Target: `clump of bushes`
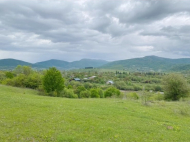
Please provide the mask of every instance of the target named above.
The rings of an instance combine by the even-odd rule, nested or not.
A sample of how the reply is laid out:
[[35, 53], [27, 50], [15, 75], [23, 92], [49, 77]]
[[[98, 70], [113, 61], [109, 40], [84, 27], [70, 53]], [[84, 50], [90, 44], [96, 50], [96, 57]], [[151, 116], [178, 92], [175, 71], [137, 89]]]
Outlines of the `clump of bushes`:
[[163, 91], [162, 87], [158, 85], [156, 86], [154, 86], [154, 91], [156, 91], [159, 92], [157, 91], [162, 92]]
[[131, 99], [138, 100], [139, 99], [139, 95], [135, 92], [132, 92], [128, 94], [127, 97]]
[[91, 96], [91, 92], [87, 90], [83, 91], [81, 91], [80, 94], [80, 98], [89, 98]]
[[178, 74], [170, 74], [168, 75], [164, 78], [163, 83], [165, 95], [165, 99], [167, 100], [171, 100], [175, 101], [181, 99], [179, 98], [184, 98], [188, 96], [190, 91], [186, 79], [182, 76]]
[[62, 91], [60, 96], [62, 97], [71, 98], [78, 98], [78, 95], [74, 93], [73, 89], [70, 89], [64, 88], [64, 90]]
[[118, 96], [121, 94], [119, 90], [114, 87], [111, 87], [107, 89], [106, 90], [104, 93], [104, 95], [105, 97]]
[[91, 90], [90, 88], [90, 95], [91, 93], [90, 97], [93, 98], [100, 98], [100, 96], [97, 89], [92, 88]]
[[139, 86], [135, 85], [134, 87], [134, 91], [139, 91], [143, 89]]
[[164, 100], [164, 94], [157, 93], [155, 94], [150, 95], [149, 100], [152, 101], [159, 101]]
[[6, 79], [2, 81], [2, 84], [13, 86], [18, 87], [24, 87], [34, 89], [36, 89], [42, 84], [41, 77], [40, 75], [36, 73], [33, 73], [29, 75], [28, 76], [23, 74], [20, 74], [13, 78], [6, 78]]

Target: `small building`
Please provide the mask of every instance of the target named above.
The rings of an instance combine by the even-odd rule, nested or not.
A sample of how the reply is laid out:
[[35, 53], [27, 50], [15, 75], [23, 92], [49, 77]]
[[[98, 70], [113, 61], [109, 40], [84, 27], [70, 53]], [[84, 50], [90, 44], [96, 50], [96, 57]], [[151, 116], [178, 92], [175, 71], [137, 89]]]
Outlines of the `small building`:
[[81, 81], [80, 78], [75, 78], [72, 80], [77, 81]]
[[110, 80], [106, 82], [106, 84], [113, 85], [114, 83], [114, 82]]
[[87, 79], [93, 79], [97, 76], [92, 76]]
[[85, 67], [85, 69], [93, 69], [93, 67]]

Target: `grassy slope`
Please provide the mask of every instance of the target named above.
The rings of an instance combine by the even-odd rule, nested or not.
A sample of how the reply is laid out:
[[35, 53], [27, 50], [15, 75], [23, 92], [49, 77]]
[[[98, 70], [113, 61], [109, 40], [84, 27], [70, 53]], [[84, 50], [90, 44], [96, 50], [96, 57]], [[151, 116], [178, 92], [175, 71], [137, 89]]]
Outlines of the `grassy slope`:
[[189, 116], [182, 115], [180, 112], [185, 110], [189, 111], [189, 104], [182, 102], [166, 103], [164, 102], [156, 103], [151, 106], [144, 106], [137, 101], [133, 101], [117, 99], [69, 99], [38, 96], [36, 91], [25, 89], [16, 88], [4, 86], [0, 86], [0, 103], [1, 107], [0, 116], [0, 137], [1, 141], [79, 141], [83, 142], [86, 141], [90, 142], [105, 141], [175, 141], [181, 141], [185, 142], [190, 140], [190, 122]]

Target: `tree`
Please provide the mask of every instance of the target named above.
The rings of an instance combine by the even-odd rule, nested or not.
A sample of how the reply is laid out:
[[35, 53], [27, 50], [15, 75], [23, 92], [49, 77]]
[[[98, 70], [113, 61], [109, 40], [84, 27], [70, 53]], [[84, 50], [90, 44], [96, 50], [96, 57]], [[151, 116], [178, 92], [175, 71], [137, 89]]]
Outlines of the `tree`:
[[170, 100], [179, 100], [181, 98], [187, 97], [189, 92], [188, 84], [187, 83], [184, 77], [178, 74], [170, 74], [166, 76], [163, 81], [164, 91], [165, 95], [165, 99]]
[[43, 87], [46, 92], [47, 92], [50, 96], [52, 92], [55, 96], [59, 96], [59, 95], [64, 88], [64, 79], [62, 77], [61, 72], [54, 67], [50, 68], [46, 71], [46, 72], [43, 78]]

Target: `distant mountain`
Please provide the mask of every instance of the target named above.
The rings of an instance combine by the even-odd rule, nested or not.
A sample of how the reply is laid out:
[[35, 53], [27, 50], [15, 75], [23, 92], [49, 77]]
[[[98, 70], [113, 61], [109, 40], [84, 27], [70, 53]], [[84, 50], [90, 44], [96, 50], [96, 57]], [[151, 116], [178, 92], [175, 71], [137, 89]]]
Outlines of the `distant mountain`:
[[37, 69], [46, 69], [50, 67], [55, 67], [59, 69], [79, 69], [87, 67], [92, 67], [96, 68], [101, 66], [109, 62], [102, 60], [87, 59], [83, 59], [79, 61], [70, 62], [58, 60], [53, 59], [51, 60], [40, 62], [34, 64], [26, 62], [20, 60], [12, 59], [3, 59], [1, 60], [0, 61], [0, 69], [13, 69], [17, 66], [20, 65], [24, 66], [22, 65], [30, 66]]
[[88, 67], [99, 67], [109, 62], [102, 60], [87, 59], [83, 59], [78, 61], [69, 62], [58, 60], [54, 60], [54, 59], [52, 60], [45, 61], [43, 62], [39, 62], [34, 65], [41, 65], [45, 67], [51, 67], [53, 66], [59, 69], [78, 69]]
[[176, 66], [181, 65], [190, 65], [190, 58], [175, 59], [171, 59], [154, 56], [148, 56], [141, 58], [137, 58], [125, 60], [116, 61], [108, 63], [108, 64], [102, 66], [101, 68], [114, 69], [124, 69], [132, 71], [170, 71]]
[[96, 67], [94, 68], [99, 67], [108, 63], [108, 61], [102, 60], [88, 59], [82, 59], [79, 61], [75, 61], [70, 63], [69, 67], [72, 68], [79, 68], [92, 67]]
[[51, 60], [40, 62], [34, 64], [14, 59], [4, 59], [0, 60], [0, 69], [13, 69], [18, 65], [22, 65], [31, 66], [32, 68], [39, 69], [46, 69], [50, 67], [55, 67], [61, 70], [75, 69], [79, 69], [87, 67], [101, 68], [110, 69], [119, 69], [131, 71], [142, 71], [146, 72], [151, 71], [157, 71], [155, 72], [162, 71], [181, 71], [190, 70], [190, 58], [175, 59], [171, 59], [154, 56], [145, 56], [147, 57], [140, 58], [136, 58], [132, 59], [109, 62], [103, 60], [85, 59], [84, 59], [77, 61], [70, 62], [58, 60], [53, 59]]
[[36, 63], [33, 65], [43, 66], [44, 68], [55, 67], [61, 69], [67, 69], [69, 64], [69, 62], [60, 60], [52, 59], [50, 60], [49, 60], [41, 62]]
[[24, 61], [13, 59], [3, 59], [1, 60], [0, 61], [0, 69], [13, 69], [18, 65], [23, 65], [21, 66], [25, 65], [28, 66], [32, 66], [32, 64]]

